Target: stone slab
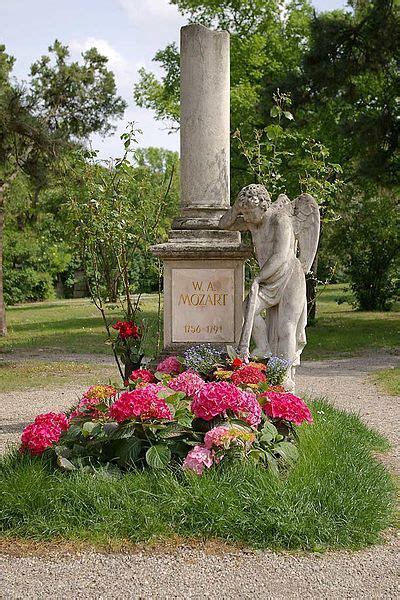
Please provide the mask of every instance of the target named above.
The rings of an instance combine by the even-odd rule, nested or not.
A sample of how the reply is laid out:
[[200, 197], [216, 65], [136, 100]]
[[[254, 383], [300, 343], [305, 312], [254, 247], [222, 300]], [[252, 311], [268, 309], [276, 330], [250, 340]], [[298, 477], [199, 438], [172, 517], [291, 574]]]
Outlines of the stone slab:
[[244, 273], [243, 260], [222, 259], [196, 260], [174, 260], [164, 259], [164, 347], [171, 350], [200, 343], [227, 344], [238, 344], [242, 325], [242, 308], [244, 289]]
[[234, 268], [194, 269], [175, 268], [171, 270], [172, 298], [172, 343], [189, 341], [204, 342], [234, 342], [234, 298], [235, 292], [234, 285], [235, 273]]

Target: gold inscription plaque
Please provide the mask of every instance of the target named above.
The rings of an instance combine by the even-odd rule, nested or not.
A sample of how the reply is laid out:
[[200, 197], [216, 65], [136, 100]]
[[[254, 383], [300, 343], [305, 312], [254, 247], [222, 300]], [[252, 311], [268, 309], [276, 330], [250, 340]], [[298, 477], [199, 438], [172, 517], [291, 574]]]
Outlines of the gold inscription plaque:
[[229, 267], [224, 269], [172, 269], [172, 342], [224, 342], [228, 343], [234, 341], [234, 269]]

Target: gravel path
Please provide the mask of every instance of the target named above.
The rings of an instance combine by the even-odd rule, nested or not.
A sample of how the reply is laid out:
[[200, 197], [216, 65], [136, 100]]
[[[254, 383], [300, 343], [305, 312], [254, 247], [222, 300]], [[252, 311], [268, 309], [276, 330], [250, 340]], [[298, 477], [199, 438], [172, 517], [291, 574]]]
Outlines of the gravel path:
[[[25, 555], [16, 553], [1, 556], [0, 598], [8, 598], [254, 598], [289, 599], [293, 598], [372, 598], [400, 598], [397, 557], [399, 545], [394, 533], [390, 533], [385, 544], [357, 552], [332, 552], [321, 555], [312, 554], [209, 550], [182, 546], [174, 550], [141, 551], [115, 554], [53, 550], [40, 554]], [[386, 460], [391, 469], [398, 468], [399, 438], [396, 427], [399, 420], [399, 399], [381, 394], [367, 378], [369, 371], [400, 365], [399, 357], [383, 354], [358, 358], [304, 363], [297, 376], [298, 392], [326, 397], [340, 408], [359, 413], [365, 421], [385, 434], [393, 444], [393, 450]], [[81, 388], [0, 394], [4, 425], [0, 440], [3, 450], [7, 441], [17, 440], [23, 426], [40, 411], [61, 409], [73, 402]]]

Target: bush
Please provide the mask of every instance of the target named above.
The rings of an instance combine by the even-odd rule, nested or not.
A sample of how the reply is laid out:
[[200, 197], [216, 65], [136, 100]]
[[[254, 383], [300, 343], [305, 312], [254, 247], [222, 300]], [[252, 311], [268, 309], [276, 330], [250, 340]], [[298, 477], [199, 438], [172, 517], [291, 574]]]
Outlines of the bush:
[[368, 193], [359, 194], [349, 203], [336, 227], [331, 243], [332, 250], [342, 258], [345, 270], [350, 280], [350, 286], [355, 298], [355, 304], [360, 310], [373, 311], [389, 311], [393, 303], [399, 296], [399, 279], [398, 275], [400, 238], [399, 205], [394, 192], [390, 193], [382, 190], [369, 190]]
[[4, 297], [6, 305], [12, 305], [20, 302], [31, 301], [40, 301], [55, 298], [54, 286], [52, 278], [48, 273], [35, 271], [33, 267], [29, 267], [17, 269], [13, 269], [8, 266], [4, 267]]

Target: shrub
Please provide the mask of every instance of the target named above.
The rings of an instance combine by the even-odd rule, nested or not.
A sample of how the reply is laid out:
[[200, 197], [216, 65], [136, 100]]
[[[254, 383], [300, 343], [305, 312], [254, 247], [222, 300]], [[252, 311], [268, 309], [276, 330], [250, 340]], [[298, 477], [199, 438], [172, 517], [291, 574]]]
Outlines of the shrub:
[[370, 190], [362, 195], [358, 193], [347, 205], [332, 237], [332, 247], [342, 258], [346, 272], [350, 280], [350, 286], [355, 297], [355, 303], [358, 309], [370, 311], [380, 310], [385, 311], [390, 309], [393, 303], [399, 296], [399, 260], [400, 238], [399, 204], [395, 194], [380, 190]]

